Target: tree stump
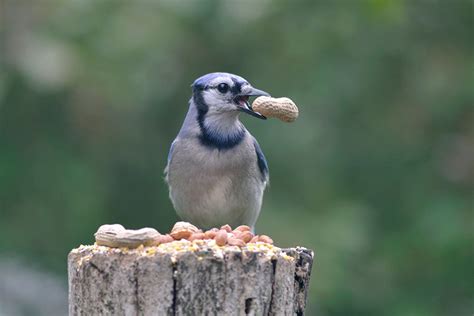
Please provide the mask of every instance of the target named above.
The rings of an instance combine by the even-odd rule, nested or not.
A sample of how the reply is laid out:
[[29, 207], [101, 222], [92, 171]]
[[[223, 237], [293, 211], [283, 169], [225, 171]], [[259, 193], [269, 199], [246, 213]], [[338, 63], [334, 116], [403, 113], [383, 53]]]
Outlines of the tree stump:
[[69, 295], [69, 315], [303, 315], [313, 260], [313, 252], [304, 248], [281, 249], [265, 243], [250, 244], [242, 248], [234, 246], [210, 246], [203, 242], [191, 242], [184, 240], [156, 247], [140, 247], [135, 249], [113, 248], [102, 246], [82, 246], [71, 251], [68, 257]]

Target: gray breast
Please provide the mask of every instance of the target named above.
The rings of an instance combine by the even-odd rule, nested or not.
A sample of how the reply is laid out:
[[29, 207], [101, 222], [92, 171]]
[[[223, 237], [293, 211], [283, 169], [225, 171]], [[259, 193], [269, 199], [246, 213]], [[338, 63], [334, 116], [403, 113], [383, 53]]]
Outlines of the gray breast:
[[258, 168], [257, 159], [250, 135], [246, 135], [245, 140], [231, 150], [222, 150], [206, 148], [195, 148], [195, 146], [203, 146], [191, 138], [178, 140], [174, 146], [174, 153], [168, 168], [168, 182], [170, 189], [170, 197], [179, 216], [188, 221], [202, 227], [219, 226], [225, 224], [238, 225], [245, 224], [250, 226], [254, 225], [261, 207], [264, 185], [261, 180], [260, 172]]

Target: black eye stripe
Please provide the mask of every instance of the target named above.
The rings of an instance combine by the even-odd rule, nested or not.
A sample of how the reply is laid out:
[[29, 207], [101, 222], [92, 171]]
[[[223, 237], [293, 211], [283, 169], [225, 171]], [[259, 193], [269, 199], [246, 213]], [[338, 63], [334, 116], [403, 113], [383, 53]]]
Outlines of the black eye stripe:
[[241, 84], [237, 82], [236, 82], [232, 88], [231, 89], [232, 93], [235, 94], [235, 95], [240, 93], [241, 91]]
[[216, 85], [207, 85], [202, 88], [202, 90], [204, 90], [215, 89], [224, 94], [230, 91], [234, 94], [236, 95], [242, 92], [242, 86], [249, 84], [246, 82], [237, 81], [236, 79], [232, 78], [232, 80], [233, 84], [229, 85], [228, 83], [224, 82], [222, 82]]
[[232, 93], [236, 95], [240, 93], [241, 93], [242, 86], [243, 86], [248, 83], [244, 81], [238, 81], [237, 79], [233, 78], [232, 79], [232, 80], [234, 84], [232, 88], [231, 89]]

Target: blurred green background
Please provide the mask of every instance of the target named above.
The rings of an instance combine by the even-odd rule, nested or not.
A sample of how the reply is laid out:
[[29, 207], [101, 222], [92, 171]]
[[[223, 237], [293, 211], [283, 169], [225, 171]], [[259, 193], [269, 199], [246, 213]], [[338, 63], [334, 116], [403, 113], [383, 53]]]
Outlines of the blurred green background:
[[[224, 71], [238, 74], [274, 96], [289, 96], [300, 106], [300, 117], [293, 125], [274, 120], [262, 121], [246, 116], [241, 119], [259, 141], [270, 165], [271, 181], [256, 230], [272, 236], [279, 247], [302, 245], [315, 250], [316, 256], [309, 296], [308, 315], [472, 315], [474, 291], [473, 270], [474, 114], [473, 1], [445, 0], [230, 1], [50, 1], [2, 0], [0, 10], [0, 297], [0, 315], [64, 314], [67, 294], [58, 295], [58, 310], [46, 312], [31, 301], [21, 299], [21, 286], [35, 279], [16, 281], [11, 267], [19, 267], [18, 280], [29, 270], [56, 280], [60, 293], [66, 291], [66, 255], [72, 247], [93, 242], [93, 232], [103, 223], [120, 223], [130, 228], [150, 226], [166, 232], [177, 219], [170, 202], [163, 175], [169, 145], [182, 124], [194, 79], [207, 72]], [[20, 287], [19, 294], [12, 293], [6, 274]]]

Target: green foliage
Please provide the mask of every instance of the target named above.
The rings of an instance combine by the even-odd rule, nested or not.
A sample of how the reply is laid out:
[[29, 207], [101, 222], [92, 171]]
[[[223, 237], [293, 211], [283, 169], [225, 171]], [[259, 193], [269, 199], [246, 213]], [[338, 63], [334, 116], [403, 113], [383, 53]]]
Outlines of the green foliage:
[[170, 144], [187, 110], [191, 81], [205, 73], [215, 71], [238, 73], [274, 96], [289, 96], [300, 106], [300, 119], [294, 124], [242, 118], [262, 146], [270, 165], [271, 181], [257, 229], [273, 237], [279, 246], [304, 245], [316, 251], [309, 301], [311, 315], [468, 315], [474, 309], [472, 271], [474, 160], [472, 1], [244, 1], [39, 1], [35, 4], [10, 0], [3, 3], [0, 33], [3, 46], [0, 58], [0, 254], [19, 254], [65, 276], [65, 259], [68, 251], [81, 243], [92, 243], [93, 232], [102, 223], [119, 223], [131, 228], [150, 226], [166, 232], [177, 219], [168, 198], [162, 174]]

